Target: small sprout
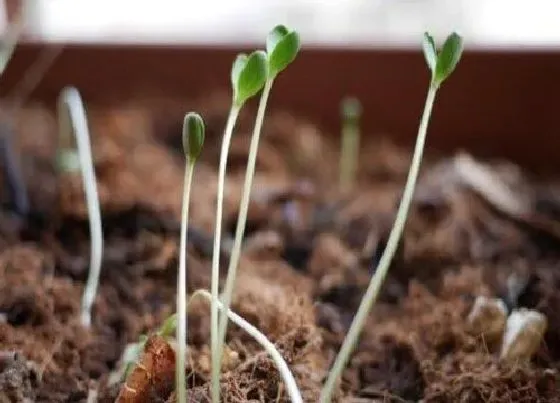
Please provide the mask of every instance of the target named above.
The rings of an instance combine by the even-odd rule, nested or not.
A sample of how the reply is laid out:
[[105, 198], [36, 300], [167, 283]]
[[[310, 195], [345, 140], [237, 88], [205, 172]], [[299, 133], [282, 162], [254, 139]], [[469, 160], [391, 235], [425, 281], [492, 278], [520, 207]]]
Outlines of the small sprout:
[[[166, 393], [169, 383], [172, 382], [176, 359], [174, 350], [169, 342], [163, 337], [156, 335], [151, 335], [144, 343], [140, 356], [135, 365], [131, 368], [124, 384], [122, 385], [115, 402], [120, 403], [151, 401], [150, 396], [160, 396]], [[160, 382], [153, 382], [157, 378]]]
[[[234, 240], [228, 267], [226, 280], [223, 293], [223, 302], [225, 313], [229, 310], [234, 289], [237, 269], [239, 263], [243, 238], [245, 230], [251, 191], [256, 164], [259, 142], [264, 120], [269, 95], [274, 81], [277, 74], [284, 69], [293, 61], [299, 48], [299, 37], [297, 33], [282, 26], [276, 26], [269, 35], [267, 39], [268, 58], [264, 53], [264, 61], [271, 64], [267, 69], [270, 76], [265, 77], [264, 87], [260, 99], [250, 144], [247, 165], [238, 216]], [[216, 343], [216, 354], [212, 353], [212, 400], [216, 402], [219, 397], [219, 371], [220, 371], [228, 319], [228, 315], [222, 314], [219, 321]], [[233, 71], [238, 71], [243, 62], [235, 62]], [[216, 215], [217, 220], [221, 220], [221, 211], [220, 215]], [[219, 245], [215, 246], [215, 251], [219, 251]], [[217, 299], [217, 295], [213, 293], [213, 297]], [[232, 76], [240, 74], [235, 72]], [[216, 290], [218, 281], [216, 277]]]
[[[440, 85], [451, 73], [458, 63], [462, 49], [462, 41], [456, 34], [452, 34], [446, 42], [445, 49], [438, 55], [433, 76], [429, 86], [424, 108], [419, 127], [411, 164], [395, 221], [388, 238], [385, 248], [363, 297], [359, 307], [328, 376], [320, 396], [320, 403], [329, 403], [335, 388], [348, 361], [354, 349], [370, 311], [376, 300], [400, 241], [406, 222], [409, 209], [412, 201], [422, 159], [427, 133], [427, 129], [437, 91]], [[424, 37], [425, 56], [429, 66], [433, 66], [434, 57], [431, 53], [436, 51], [431, 38], [428, 33]]]
[[191, 300], [198, 296], [202, 296], [209, 301], [215, 303], [217, 307], [221, 310], [223, 315], [228, 316], [230, 320], [242, 329], [264, 348], [274, 362], [280, 374], [281, 378], [284, 382], [286, 389], [292, 403], [303, 403], [303, 400], [294, 377], [286, 362], [276, 347], [264, 334], [242, 317], [234, 312], [228, 309], [219, 301], [212, 301], [212, 296], [208, 291], [201, 289], [191, 295]]
[[[108, 382], [110, 386], [114, 385], [121, 382], [128, 377], [133, 369], [137, 364], [143, 352], [149, 335], [143, 334], [139, 336], [139, 337], [137, 342], [127, 344], [121, 356], [118, 368], [110, 374]], [[177, 314], [175, 313], [166, 319], [155, 333], [155, 335], [159, 336], [166, 340], [170, 338], [175, 331], [177, 323]]]
[[234, 95], [234, 102], [236, 106], [240, 107], [250, 98], [257, 94], [263, 87], [268, 77], [268, 65], [267, 54], [263, 51], [255, 51], [248, 56], [244, 54], [238, 55], [232, 66], [231, 75], [231, 79]]
[[362, 110], [359, 100], [355, 98], [345, 98], [341, 104], [342, 124], [342, 143], [340, 157], [340, 173], [339, 184], [341, 192], [346, 192], [353, 186], [355, 179], [358, 160], [360, 141], [359, 120]]
[[177, 280], [177, 316], [169, 318], [166, 322], [162, 331], [169, 332], [176, 326], [177, 353], [176, 366], [176, 390], [178, 403], [187, 403], [185, 366], [187, 339], [187, 275], [186, 260], [190, 196], [195, 164], [202, 150], [205, 134], [204, 122], [200, 115], [194, 112], [190, 112], [185, 115], [183, 129], [183, 146], [186, 157], [186, 162], [182, 208], [182, 215], [179, 254], [179, 266]]
[[[82, 178], [86, 199], [90, 229], [91, 246], [90, 259], [90, 268], [82, 299], [81, 321], [84, 326], [89, 327], [91, 323], [91, 310], [96, 295], [102, 263], [103, 241], [102, 225], [96, 178], [92, 158], [87, 118], [81, 97], [77, 89], [73, 87], [67, 87], [61, 91], [58, 102], [59, 130], [59, 147], [58, 154], [69, 155], [73, 152], [70, 148], [71, 140], [70, 132], [74, 133], [77, 150], [77, 157], [82, 174]], [[76, 168], [75, 166], [59, 165], [59, 171], [67, 172]], [[75, 161], [73, 158], [69, 157], [63, 161]], [[58, 162], [62, 161], [59, 157]]]
[[283, 25], [277, 25], [268, 35], [266, 41], [266, 49], [268, 54], [269, 76], [273, 79], [290, 64], [294, 61], [301, 47], [299, 35], [296, 31], [290, 30]]
[[184, 152], [186, 157], [189, 161], [196, 161], [201, 153], [205, 135], [205, 128], [203, 119], [197, 112], [190, 112], [185, 115], [183, 127], [183, 135], [182, 139]]
[[507, 319], [507, 308], [504, 302], [499, 298], [490, 298], [482, 296], [478, 296], [475, 301], [470, 313], [466, 319], [472, 333], [477, 336], [483, 336], [486, 341], [492, 342], [498, 340], [502, 337], [505, 327]]
[[456, 33], [449, 34], [440, 51], [437, 51], [433, 37], [428, 33], [424, 33], [423, 49], [425, 58], [429, 68], [432, 73], [432, 85], [439, 87], [451, 74], [455, 69], [461, 57], [463, 50], [463, 40], [461, 36]]
[[546, 316], [537, 311], [525, 309], [521, 309], [512, 311], [507, 321], [507, 324], [502, 343], [501, 360], [512, 363], [528, 362], [537, 351], [543, 339], [547, 326], [547, 320]]

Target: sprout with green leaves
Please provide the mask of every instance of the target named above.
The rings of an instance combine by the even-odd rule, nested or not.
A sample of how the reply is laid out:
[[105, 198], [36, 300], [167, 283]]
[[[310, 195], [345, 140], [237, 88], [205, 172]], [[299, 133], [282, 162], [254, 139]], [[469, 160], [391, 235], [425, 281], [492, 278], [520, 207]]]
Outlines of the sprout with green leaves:
[[245, 102], [258, 93], [264, 86], [268, 76], [268, 66], [267, 55], [262, 51], [254, 51], [249, 55], [241, 54], [236, 57], [231, 70], [231, 81], [233, 92], [232, 103], [227, 120], [221, 147], [219, 164], [214, 237], [211, 276], [211, 293], [213, 298], [211, 305], [211, 344], [212, 378], [212, 402], [218, 402], [220, 393], [219, 383], [220, 367], [218, 333], [218, 309], [217, 305], [219, 290], [219, 264], [224, 192], [227, 161], [232, 135], [239, 113]]
[[[81, 321], [84, 326], [89, 327], [91, 323], [91, 309], [94, 302], [98, 286], [102, 261], [103, 243], [102, 225], [96, 178], [92, 158], [87, 118], [81, 97], [77, 89], [73, 87], [67, 87], [62, 90], [59, 96], [58, 103], [59, 135], [59, 147], [57, 151], [57, 167], [59, 172], [66, 173], [74, 173], [81, 170], [89, 221], [91, 242], [90, 261], [90, 268], [82, 299], [81, 314]], [[73, 147], [70, 132], [74, 133], [77, 150]]]
[[428, 124], [437, 91], [441, 85], [455, 69], [461, 57], [463, 49], [463, 40], [458, 34], [454, 33], [448, 36], [440, 52], [437, 52], [432, 38], [427, 32], [424, 36], [424, 53], [428, 66], [432, 73], [431, 79], [423, 114], [420, 123], [410, 169], [394, 225], [390, 233], [386, 246], [352, 323], [323, 388], [320, 399], [320, 403], [329, 403], [335, 388], [357, 342], [368, 315], [377, 298], [380, 289], [383, 283], [402, 234], [413, 195], [423, 154]]
[[339, 184], [341, 192], [345, 193], [353, 187], [359, 158], [360, 136], [359, 119], [361, 115], [362, 109], [361, 105], [358, 99], [354, 98], [345, 98], [341, 104], [342, 126], [342, 131], [341, 136], [342, 144], [340, 156], [340, 173]]
[[190, 196], [195, 165], [201, 153], [205, 136], [205, 127], [202, 117], [198, 114], [194, 112], [189, 112], [184, 117], [182, 139], [186, 162], [182, 208], [182, 214], [179, 253], [180, 253], [178, 274], [177, 279], [177, 319], [176, 334], [177, 348], [176, 371], [176, 385], [177, 401], [180, 403], [186, 403], [186, 383], [185, 366], [187, 339], [187, 270], [186, 265], [187, 241], [189, 214]]
[[[294, 61], [300, 48], [300, 40], [297, 32], [289, 29], [282, 25], [277, 25], [268, 35], [266, 42], [267, 53], [263, 55], [268, 66], [262, 71], [268, 71], [268, 76], [265, 81], [258, 108], [254, 127], [249, 148], [248, 160], [237, 221], [234, 241], [228, 267], [226, 280], [223, 293], [223, 302], [226, 313], [230, 307], [241, 251], [242, 242], [244, 235], [251, 190], [255, 169], [260, 136], [264, 120], [269, 95], [274, 81], [278, 74]], [[228, 315], [222, 314], [220, 318], [218, 334], [218, 353], [213, 363], [213, 387], [219, 390], [218, 378], [228, 320]]]

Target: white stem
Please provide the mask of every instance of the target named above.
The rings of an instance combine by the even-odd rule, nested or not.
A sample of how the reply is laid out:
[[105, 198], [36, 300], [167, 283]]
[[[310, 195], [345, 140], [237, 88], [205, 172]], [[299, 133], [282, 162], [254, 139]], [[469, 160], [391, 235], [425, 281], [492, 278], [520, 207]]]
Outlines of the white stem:
[[[266, 81], [259, 103], [254, 129], [252, 134], [244, 183], [238, 216], [235, 236], [230, 258], [224, 290], [222, 294], [222, 301], [227, 312], [230, 307], [241, 251], [242, 242], [246, 225], [247, 215], [258, 150], [260, 136], [262, 129], [268, 99], [273, 82], [273, 78]], [[218, 336], [219, 353], [217, 354], [221, 363], [228, 321], [228, 316], [223, 314], [220, 316]]]
[[215, 224], [212, 265], [211, 278], [211, 293], [213, 297], [211, 305], [211, 339], [212, 383], [211, 394], [213, 403], [219, 403], [220, 397], [220, 377], [221, 367], [218, 355], [218, 308], [215, 302], [218, 301], [219, 287], [219, 268], [222, 218], [223, 212], [223, 205], [227, 159], [233, 130], [240, 110], [239, 106], [233, 105], [230, 111], [227, 121], [221, 148], [219, 167], [218, 185], [216, 205]]
[[211, 294], [204, 290], [198, 290], [190, 297], [193, 298], [197, 295], [201, 295], [214, 304], [224, 313], [224, 311], [231, 320], [233, 322], [245, 331], [259, 343], [271, 357], [275, 364], [285, 384], [287, 392], [290, 397], [291, 402], [296, 403], [303, 403], [303, 400], [295, 379], [282, 355], [278, 351], [275, 346], [265, 335], [239, 315], [230, 310], [226, 310], [221, 302], [217, 300], [213, 300]]
[[177, 324], [176, 333], [177, 349], [176, 372], [176, 391], [178, 403], [187, 403], [186, 390], [186, 383], [185, 366], [187, 343], [187, 308], [186, 304], [187, 298], [187, 270], [186, 266], [188, 223], [190, 198], [190, 194], [194, 169], [194, 162], [188, 161], [186, 165], [184, 181], [184, 185], [182, 207], [182, 220], [179, 251], [179, 267], [177, 281]]
[[320, 403], [329, 403], [336, 385], [354, 349], [371, 308], [376, 300], [389, 268], [393, 257], [397, 249], [406, 221], [409, 208], [412, 200], [422, 158], [428, 124], [437, 90], [436, 86], [430, 86], [420, 124], [410, 169], [395, 221], [389, 236], [386, 247], [373, 276], [372, 277], [340, 350], [337, 356], [321, 393]]
[[[88, 125], [85, 111], [81, 97], [77, 89], [73, 87], [67, 87], [62, 90], [59, 99], [59, 111], [66, 106], [75, 137], [82, 174], [82, 178], [89, 218], [91, 244], [90, 259], [90, 268], [82, 299], [81, 314], [81, 322], [86, 327], [91, 326], [91, 309], [94, 302], [99, 280], [102, 260], [103, 244], [102, 223], [95, 174], [93, 166]], [[61, 132], [62, 138], [66, 133]]]

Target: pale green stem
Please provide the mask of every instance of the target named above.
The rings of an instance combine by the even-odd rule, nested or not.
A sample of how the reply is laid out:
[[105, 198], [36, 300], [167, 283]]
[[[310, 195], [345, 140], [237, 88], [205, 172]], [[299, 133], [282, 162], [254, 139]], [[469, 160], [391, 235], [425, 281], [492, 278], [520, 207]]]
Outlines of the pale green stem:
[[321, 393], [320, 403], [327, 403], [331, 401], [333, 392], [348, 361], [354, 349], [369, 313], [376, 300], [389, 268], [392, 259], [396, 251], [403, 231], [418, 175], [424, 148], [428, 124], [437, 90], [437, 86], [431, 85], [428, 92], [424, 110], [420, 124], [410, 169], [394, 225], [391, 231], [385, 249], [355, 316], [345, 339], [333, 365]]
[[196, 295], [201, 295], [222, 310], [222, 314], [227, 314], [232, 321], [246, 332], [258, 342], [270, 356], [274, 362], [285, 384], [287, 392], [290, 397], [291, 402], [296, 403], [303, 403], [303, 400], [294, 377], [289, 368], [286, 362], [275, 346], [265, 335], [239, 315], [230, 310], [226, 310], [222, 303], [217, 300], [213, 300], [211, 294], [204, 290], [197, 290], [191, 297], [191, 301]]
[[187, 252], [187, 242], [190, 196], [194, 167], [194, 161], [188, 161], [186, 165], [184, 181], [184, 185], [182, 207], [182, 220], [179, 251], [180, 255], [179, 260], [179, 266], [177, 282], [177, 323], [176, 334], [177, 348], [176, 371], [176, 391], [178, 403], [187, 403], [185, 366], [187, 342], [187, 309], [186, 305], [187, 297], [187, 270], [186, 266]]
[[[76, 141], [79, 164], [81, 168], [83, 185], [85, 194], [89, 220], [91, 244], [89, 273], [82, 299], [81, 310], [81, 322], [85, 327], [89, 327], [91, 323], [91, 309], [94, 302], [99, 280], [102, 260], [103, 244], [102, 224], [96, 180], [92, 159], [92, 154], [90, 146], [90, 138], [87, 120], [81, 97], [77, 89], [70, 87], [62, 90], [59, 100], [59, 114], [66, 106]], [[65, 142], [69, 129], [62, 124], [60, 129], [61, 143]]]
[[211, 395], [213, 403], [219, 403], [220, 399], [220, 377], [221, 367], [218, 354], [219, 350], [218, 335], [218, 308], [216, 304], [219, 294], [219, 267], [222, 217], [223, 213], [223, 204], [227, 159], [233, 130], [240, 110], [240, 106], [234, 104], [231, 109], [228, 117], [222, 143], [220, 157], [215, 220], [215, 226], [211, 278], [211, 293], [213, 297], [211, 305], [211, 340], [212, 382]]
[[[268, 98], [274, 79], [266, 80], [259, 103], [254, 129], [252, 135], [249, 151], [247, 167], [238, 215], [235, 237], [230, 257], [225, 285], [222, 295], [222, 301], [227, 312], [230, 308], [231, 301], [236, 278], [236, 274], [241, 252], [242, 242], [246, 225], [247, 214], [250, 200], [251, 189], [255, 171], [260, 135], [262, 130]], [[219, 351], [218, 355], [220, 363], [222, 358], [228, 320], [228, 316], [222, 313], [220, 316], [218, 336]]]
[[354, 182], [358, 160], [360, 140], [359, 128], [358, 127], [357, 118], [350, 118], [344, 125], [342, 132], [342, 143], [340, 159], [340, 188], [341, 192], [345, 192], [352, 188]]

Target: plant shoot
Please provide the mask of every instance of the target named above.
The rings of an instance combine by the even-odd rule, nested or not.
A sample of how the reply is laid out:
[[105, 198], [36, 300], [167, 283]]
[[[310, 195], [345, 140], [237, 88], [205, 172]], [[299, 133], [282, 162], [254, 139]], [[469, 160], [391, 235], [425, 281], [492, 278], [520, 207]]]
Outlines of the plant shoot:
[[187, 278], [186, 257], [188, 244], [187, 240], [188, 230], [190, 197], [193, 175], [196, 162], [202, 150], [205, 134], [205, 128], [203, 120], [200, 115], [194, 112], [190, 112], [184, 117], [182, 139], [186, 161], [182, 207], [181, 227], [179, 251], [179, 266], [177, 280], [177, 321], [176, 334], [177, 348], [176, 371], [176, 390], [178, 403], [186, 403], [187, 399], [186, 394], [186, 380], [185, 367], [187, 340], [187, 309], [186, 305], [187, 297]]
[[341, 140], [342, 140], [340, 159], [340, 192], [345, 193], [351, 189], [354, 185], [359, 158], [360, 136], [359, 120], [362, 110], [360, 102], [355, 98], [345, 98], [341, 104], [342, 126]]
[[[101, 216], [96, 179], [92, 158], [89, 132], [86, 114], [81, 97], [77, 89], [73, 87], [67, 87], [62, 90], [59, 96], [58, 103], [59, 135], [58, 168], [60, 172], [72, 173], [81, 170], [89, 220], [91, 244], [90, 259], [90, 268], [82, 299], [81, 314], [81, 321], [84, 327], [89, 327], [91, 323], [91, 309], [94, 302], [98, 286], [102, 261], [103, 245], [103, 237]], [[69, 146], [72, 142], [70, 132], [74, 133], [77, 152]]]
[[462, 38], [453, 32], [446, 40], [440, 53], [436, 52], [433, 40], [429, 34], [424, 34], [424, 52], [428, 66], [432, 72], [431, 80], [428, 91], [423, 114], [420, 123], [412, 160], [405, 187], [394, 224], [391, 230], [386, 246], [347, 334], [327, 379], [321, 394], [320, 403], [329, 403], [336, 385], [357, 343], [360, 334], [369, 313], [376, 300], [389, 268], [392, 259], [396, 251], [405, 225], [408, 212], [412, 199], [418, 175], [424, 148], [428, 125], [437, 90], [441, 84], [452, 72], [460, 59], [463, 50]]
[[[299, 35], [283, 26], [279, 25], [270, 32], [267, 39], [267, 59], [269, 76], [264, 84], [264, 88], [261, 95], [254, 127], [251, 138], [247, 165], [235, 233], [234, 241], [228, 267], [226, 280], [222, 299], [226, 313], [230, 307], [241, 251], [242, 242], [244, 235], [252, 185], [255, 171], [259, 142], [270, 92], [276, 76], [282, 71], [295, 59], [300, 47]], [[221, 363], [227, 328], [228, 316], [222, 313], [220, 317], [218, 334], [219, 338], [218, 362]]]
[[244, 54], [239, 54], [233, 63], [231, 71], [231, 81], [233, 92], [232, 103], [227, 120], [221, 147], [219, 164], [217, 198], [216, 203], [215, 226], [211, 275], [211, 292], [212, 296], [211, 305], [211, 341], [212, 381], [211, 394], [213, 403], [219, 402], [220, 394], [219, 381], [221, 365], [219, 352], [218, 333], [218, 308], [217, 304], [219, 293], [219, 262], [221, 246], [221, 233], [226, 166], [233, 131], [240, 111], [245, 102], [259, 92], [266, 83], [268, 72], [268, 63], [266, 55], [263, 51], [255, 51], [248, 56]]

